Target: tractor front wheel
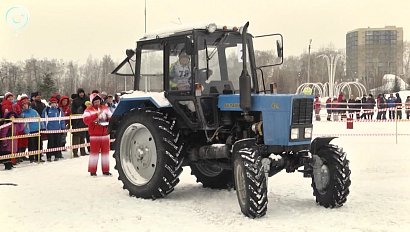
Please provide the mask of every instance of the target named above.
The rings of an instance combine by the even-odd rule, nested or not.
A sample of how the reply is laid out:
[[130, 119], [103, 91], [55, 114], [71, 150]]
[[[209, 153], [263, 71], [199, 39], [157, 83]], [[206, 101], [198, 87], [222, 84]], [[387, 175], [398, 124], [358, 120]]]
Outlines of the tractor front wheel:
[[313, 154], [313, 171], [312, 180], [313, 194], [316, 198], [317, 203], [327, 208], [333, 208], [342, 206], [346, 201], [349, 194], [349, 187], [351, 183], [350, 176], [351, 172], [349, 166], [349, 162], [346, 157], [346, 153], [340, 148], [330, 144], [323, 147], [318, 150], [317, 154]]
[[262, 164], [262, 157], [257, 149], [251, 148], [244, 148], [235, 153], [234, 170], [234, 178], [238, 201], [242, 212], [246, 216], [252, 218], [262, 217], [266, 214], [268, 201], [267, 194], [267, 181]]

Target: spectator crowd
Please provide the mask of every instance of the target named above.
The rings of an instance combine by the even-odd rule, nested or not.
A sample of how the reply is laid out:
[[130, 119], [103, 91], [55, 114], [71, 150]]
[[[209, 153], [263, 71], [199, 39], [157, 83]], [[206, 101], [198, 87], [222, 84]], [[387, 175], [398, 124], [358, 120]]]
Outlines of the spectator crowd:
[[[410, 96], [407, 96], [406, 100], [403, 102], [399, 93], [391, 94], [386, 98], [385, 94], [379, 94], [376, 98], [371, 94], [362, 96], [362, 98], [358, 97], [354, 98], [351, 94], [348, 100], [342, 92], [337, 96], [327, 98], [327, 99], [324, 105], [327, 113], [327, 121], [334, 121], [343, 120], [347, 118], [351, 118], [373, 120], [373, 119], [382, 120], [391, 119], [389, 120], [402, 119], [404, 117], [402, 113], [404, 107], [406, 119], [410, 119]], [[320, 120], [320, 111], [322, 105], [318, 96], [316, 96], [314, 103], [314, 111], [316, 120]]]
[[[117, 94], [113, 95], [108, 94], [104, 91], [100, 93], [98, 90], [93, 90], [91, 94], [87, 94], [83, 88], [79, 88], [76, 93], [69, 97], [58, 93], [53, 94], [47, 101], [42, 100], [41, 92], [32, 92], [30, 98], [25, 93], [17, 96], [10, 92], [5, 93], [0, 105], [0, 157], [11, 154], [30, 151], [34, 154], [25, 157], [8, 159], [1, 159], [0, 163], [3, 163], [6, 170], [10, 170], [16, 165], [24, 161], [33, 162], [47, 162], [57, 161], [64, 158], [61, 149], [64, 150], [67, 142], [67, 133], [63, 130], [70, 129], [82, 129], [87, 127], [82, 118], [68, 119], [61, 118], [66, 116], [75, 115], [82, 116], [87, 109], [91, 104], [89, 96], [98, 96], [100, 100], [100, 104], [105, 107], [112, 113], [118, 105], [119, 97]], [[72, 145], [81, 145], [91, 141], [87, 130], [85, 129], [78, 132], [72, 132]], [[73, 157], [85, 156], [89, 154], [84, 146], [78, 149], [72, 149]], [[40, 155], [34, 151], [43, 150], [43, 141], [47, 141], [47, 149], [51, 149], [51, 151]], [[19, 118], [23, 119], [39, 119], [28, 121], [12, 121]], [[52, 131], [52, 133], [43, 133], [41, 132]], [[10, 139], [13, 136], [21, 136], [16, 138]], [[39, 134], [41, 135], [39, 140]]]

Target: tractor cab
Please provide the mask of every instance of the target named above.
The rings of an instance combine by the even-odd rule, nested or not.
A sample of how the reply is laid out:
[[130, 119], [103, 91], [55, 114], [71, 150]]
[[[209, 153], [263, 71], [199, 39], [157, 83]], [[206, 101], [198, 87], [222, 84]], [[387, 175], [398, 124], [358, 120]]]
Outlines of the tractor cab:
[[251, 93], [259, 92], [255, 60], [253, 49], [252, 35], [246, 34], [245, 39], [247, 52], [243, 53], [243, 39], [238, 27], [219, 27], [213, 24], [203, 26], [178, 30], [171, 32], [163, 32], [146, 35], [137, 42], [136, 50], [127, 50], [127, 58], [114, 70], [112, 74], [133, 76], [134, 90], [144, 92], [162, 92], [169, 103], [177, 113], [184, 127], [195, 129], [213, 130], [219, 127], [221, 115], [217, 108], [219, 95], [239, 94], [239, 79], [243, 65], [243, 54], [246, 54], [246, 67], [251, 79], [250, 83]]

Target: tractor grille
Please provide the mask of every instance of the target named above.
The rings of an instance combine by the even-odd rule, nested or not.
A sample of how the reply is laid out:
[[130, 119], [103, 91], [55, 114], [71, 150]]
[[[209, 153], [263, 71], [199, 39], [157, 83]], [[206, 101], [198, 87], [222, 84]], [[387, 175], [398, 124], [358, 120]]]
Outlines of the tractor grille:
[[313, 110], [313, 99], [301, 98], [299, 99], [295, 99], [293, 100], [292, 111], [292, 125], [308, 124], [312, 124]]

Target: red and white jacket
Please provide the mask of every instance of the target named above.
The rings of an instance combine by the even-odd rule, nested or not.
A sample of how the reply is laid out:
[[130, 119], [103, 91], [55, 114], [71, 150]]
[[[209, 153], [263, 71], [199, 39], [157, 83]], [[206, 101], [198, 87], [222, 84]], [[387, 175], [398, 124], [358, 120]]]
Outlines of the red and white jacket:
[[[103, 122], [108, 122], [112, 115], [111, 111], [109, 109], [106, 105], [100, 105], [100, 107], [96, 108], [95, 107], [91, 105], [91, 106], [87, 107], [83, 114], [83, 120], [86, 125], [88, 125], [88, 131], [91, 137], [92, 136], [103, 136], [108, 135], [108, 127], [103, 125], [99, 124]], [[100, 116], [97, 115], [100, 110], [101, 112]]]

